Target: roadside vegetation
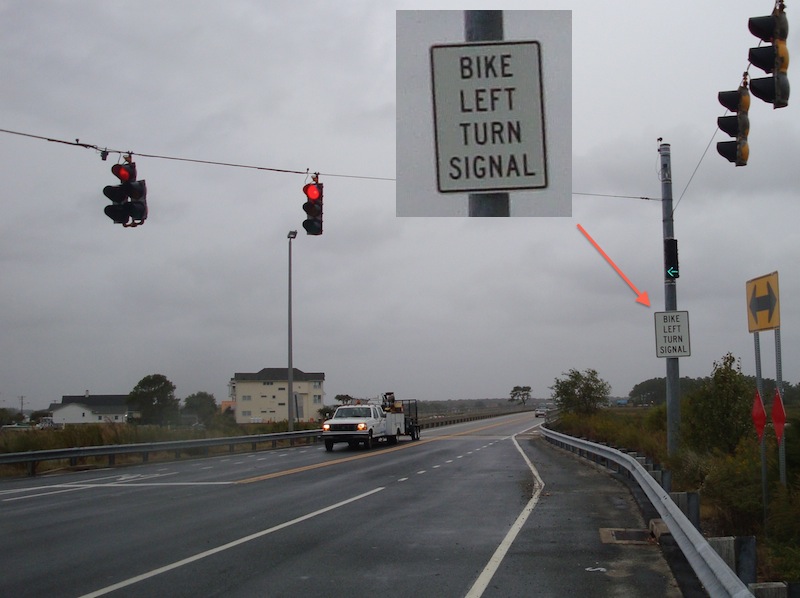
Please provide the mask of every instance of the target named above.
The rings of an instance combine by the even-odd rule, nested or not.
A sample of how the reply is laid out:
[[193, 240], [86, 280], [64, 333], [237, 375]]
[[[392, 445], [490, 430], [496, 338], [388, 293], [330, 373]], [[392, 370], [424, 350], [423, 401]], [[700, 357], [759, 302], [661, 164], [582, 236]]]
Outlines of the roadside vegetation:
[[[728, 354], [714, 364], [711, 375], [684, 385], [682, 380], [680, 449], [674, 459], [667, 456], [666, 409], [664, 401], [652, 406], [656, 385], [643, 393], [646, 383], [635, 386], [629, 398], [646, 396], [642, 407], [595, 408], [591, 400], [588, 409], [574, 399], [581, 394], [596, 397], [603, 394], [602, 380], [574, 370], [553, 385], [553, 398], [562, 411], [555, 428], [564, 433], [642, 453], [672, 472], [673, 491], [699, 492], [701, 500], [701, 524], [707, 536], [757, 536], [759, 577], [764, 580], [800, 581], [800, 401], [796, 400], [796, 387], [787, 384], [784, 396], [787, 415], [785, 433], [787, 486], [780, 484], [777, 441], [773, 427], [769, 424], [765, 433], [767, 462], [768, 504], [766, 527], [762, 499], [760, 444], [751, 417], [755, 388], [755, 379], [743, 375], [736, 359]], [[765, 407], [770, 413], [774, 386], [765, 385]]]

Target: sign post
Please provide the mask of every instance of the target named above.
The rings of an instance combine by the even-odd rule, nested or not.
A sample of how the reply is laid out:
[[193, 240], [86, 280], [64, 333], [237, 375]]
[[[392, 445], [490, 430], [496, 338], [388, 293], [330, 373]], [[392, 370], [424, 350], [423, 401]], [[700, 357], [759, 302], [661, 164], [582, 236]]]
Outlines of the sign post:
[[[756, 399], [761, 406], [754, 404], [753, 418], [759, 436], [762, 471], [762, 493], [765, 528], [767, 523], [767, 510], [768, 498], [766, 472], [766, 451], [762, 420], [766, 424], [766, 410], [761, 402], [763, 395], [763, 382], [761, 368], [760, 331], [775, 330], [776, 366], [776, 398], [773, 404], [772, 418], [774, 425], [783, 413], [782, 394], [782, 373], [780, 339], [780, 301], [778, 279], [778, 271], [747, 281], [746, 287], [748, 330], [753, 333], [755, 356], [757, 395]], [[785, 439], [778, 436], [780, 480], [786, 486], [785, 455]]]
[[505, 42], [507, 41], [440, 45], [434, 46], [430, 49], [437, 163], [437, 185], [440, 192], [491, 192], [547, 188], [546, 154], [540, 43], [535, 41]]

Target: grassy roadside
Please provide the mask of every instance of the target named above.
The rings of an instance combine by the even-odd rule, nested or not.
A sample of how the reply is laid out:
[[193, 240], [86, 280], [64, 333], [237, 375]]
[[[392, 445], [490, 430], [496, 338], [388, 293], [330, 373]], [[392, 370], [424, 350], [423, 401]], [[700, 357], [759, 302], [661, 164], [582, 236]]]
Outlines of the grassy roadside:
[[[0, 435], [0, 453], [11, 453], [68, 448], [162, 442], [287, 432], [287, 422], [241, 425], [223, 423], [208, 429], [174, 428], [155, 426], [141, 426], [126, 424], [85, 424], [56, 429], [17, 431], [3, 431]], [[81, 458], [76, 466], [69, 466], [67, 461], [43, 461], [38, 464], [37, 473], [66, 469], [86, 469], [104, 467], [108, 464], [108, 456], [92, 458]], [[228, 445], [203, 449], [194, 449], [183, 451], [184, 457], [230, 454]], [[0, 477], [27, 476], [27, 464], [0, 466]], [[143, 458], [138, 454], [115, 456], [115, 466], [141, 463]], [[152, 462], [175, 460], [175, 451], [149, 453], [148, 460]], [[318, 424], [305, 424], [297, 423], [295, 429], [316, 429]], [[251, 452], [248, 444], [236, 448], [236, 452]]]

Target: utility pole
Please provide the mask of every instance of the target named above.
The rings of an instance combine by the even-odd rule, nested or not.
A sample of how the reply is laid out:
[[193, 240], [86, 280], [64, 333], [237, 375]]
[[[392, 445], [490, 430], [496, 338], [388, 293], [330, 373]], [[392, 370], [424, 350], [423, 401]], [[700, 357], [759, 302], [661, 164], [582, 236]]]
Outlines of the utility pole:
[[[680, 422], [680, 414], [679, 385], [680, 381], [679, 366], [679, 357], [666, 357], [666, 394], [667, 416], [667, 447], [669, 457], [677, 454], [679, 446]], [[671, 169], [671, 156], [670, 145], [666, 143], [660, 143], [659, 147], [660, 161], [659, 177], [661, 181], [662, 193], [662, 220], [664, 245], [666, 249], [666, 239], [674, 239], [673, 204]], [[664, 289], [665, 293], [665, 311], [677, 311], [676, 279], [668, 277], [665, 271]]]
[[[503, 21], [503, 10], [465, 10], [464, 14], [465, 22], [465, 41], [469, 42], [492, 41], [500, 41], [504, 40]], [[510, 213], [510, 201], [508, 192], [492, 192], [488, 193], [468, 193], [468, 216], [473, 217], [508, 217]]]
[[289, 231], [287, 236], [289, 248], [288, 255], [288, 362], [287, 375], [288, 381], [287, 396], [288, 418], [288, 425], [287, 430], [290, 432], [294, 431], [295, 407], [294, 403], [293, 380], [293, 361], [292, 330], [292, 241], [297, 235], [297, 231]]

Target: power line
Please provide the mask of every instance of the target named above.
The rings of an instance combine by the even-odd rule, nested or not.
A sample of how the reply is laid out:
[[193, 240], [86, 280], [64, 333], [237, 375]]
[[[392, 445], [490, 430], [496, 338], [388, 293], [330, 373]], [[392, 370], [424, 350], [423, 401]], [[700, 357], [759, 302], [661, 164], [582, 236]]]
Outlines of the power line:
[[[0, 129], [0, 133], [4, 133], [14, 135], [95, 150], [105, 156], [110, 153], [134, 155], [147, 158], [178, 161], [201, 164], [266, 171], [287, 174], [309, 175], [309, 169], [304, 171], [226, 162], [179, 157], [102, 148], [94, 144], [83, 143], [78, 139], [70, 141], [4, 129]], [[396, 178], [370, 176], [335, 173], [315, 173], [321, 176], [384, 181], [396, 181]]]
[[572, 195], [590, 196], [599, 197], [620, 198], [633, 199], [655, 201], [661, 201], [661, 198], [654, 198], [643, 196], [635, 196], [625, 195], [611, 194], [585, 193], [573, 192]]

